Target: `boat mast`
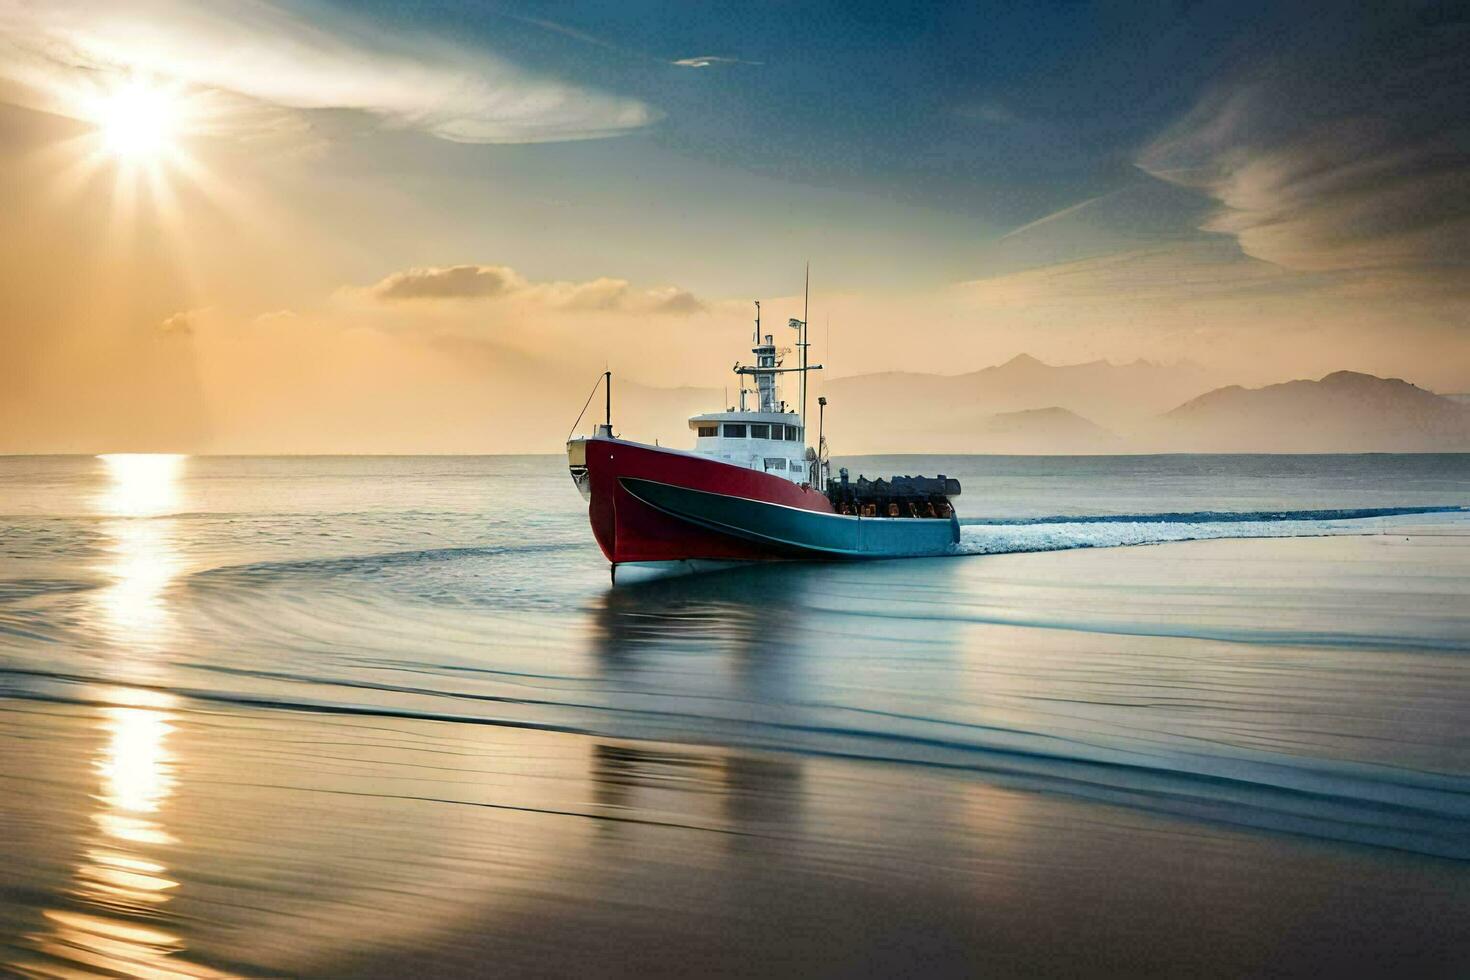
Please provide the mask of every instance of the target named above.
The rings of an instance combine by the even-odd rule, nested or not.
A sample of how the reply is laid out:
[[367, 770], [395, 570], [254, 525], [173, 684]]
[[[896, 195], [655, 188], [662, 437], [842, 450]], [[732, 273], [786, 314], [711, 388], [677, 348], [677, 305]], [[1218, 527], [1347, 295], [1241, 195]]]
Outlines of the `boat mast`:
[[799, 344], [801, 352], [801, 373], [800, 377], [801, 397], [801, 421], [803, 446], [806, 442], [807, 390], [808, 356], [807, 329], [809, 294], [810, 266], [808, 261], [806, 265], [804, 292], [804, 302]]
[[[744, 385], [743, 375], [747, 373], [755, 373], [740, 368], [737, 362], [736, 370], [737, 376], [741, 376], [739, 392], [739, 411], [746, 412], [746, 396], [747, 390]], [[761, 300], [755, 300], [756, 314], [754, 325], [754, 347], [758, 348], [761, 343]], [[762, 410], [758, 401], [757, 410]]]
[[[803, 447], [807, 448], [807, 417], [808, 389], [807, 378], [809, 371], [822, 369], [822, 365], [811, 365], [808, 358], [809, 338], [807, 319], [809, 315], [810, 262], [806, 266], [803, 306], [803, 319], [789, 318], [789, 326], [798, 330], [798, 346], [801, 352], [800, 365], [796, 370], [800, 373], [800, 418]], [[813, 470], [811, 482], [815, 485], [815, 474]]]

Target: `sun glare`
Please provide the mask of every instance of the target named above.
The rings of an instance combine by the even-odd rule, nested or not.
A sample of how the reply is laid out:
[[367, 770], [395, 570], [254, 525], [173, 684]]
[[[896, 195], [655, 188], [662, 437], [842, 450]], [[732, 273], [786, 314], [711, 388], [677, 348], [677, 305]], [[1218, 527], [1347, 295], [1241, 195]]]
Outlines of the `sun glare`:
[[155, 159], [171, 150], [178, 135], [182, 121], [182, 103], [175, 93], [166, 88], [135, 80], [123, 84], [101, 99], [96, 111], [96, 120], [101, 135], [103, 148], [111, 155], [125, 160], [144, 161]]
[[111, 183], [104, 246], [118, 256], [128, 255], [139, 246], [138, 231], [145, 226], [164, 233], [156, 241], [189, 290], [196, 289], [198, 272], [189, 233], [196, 228], [187, 197], [207, 200], [213, 210], [226, 210], [245, 227], [255, 218], [236, 187], [217, 176], [198, 154], [218, 149], [235, 126], [231, 115], [240, 107], [212, 90], [191, 85], [186, 80], [120, 69], [114, 72], [87, 72], [56, 88], [55, 99], [66, 115], [83, 124], [72, 136], [56, 141], [44, 150], [52, 171], [48, 194], [58, 203], [72, 201], [101, 182]]
[[166, 513], [176, 505], [178, 497], [177, 479], [185, 456], [178, 454], [104, 454], [98, 457], [105, 464], [109, 482], [101, 502], [108, 513], [119, 516], [151, 516]]

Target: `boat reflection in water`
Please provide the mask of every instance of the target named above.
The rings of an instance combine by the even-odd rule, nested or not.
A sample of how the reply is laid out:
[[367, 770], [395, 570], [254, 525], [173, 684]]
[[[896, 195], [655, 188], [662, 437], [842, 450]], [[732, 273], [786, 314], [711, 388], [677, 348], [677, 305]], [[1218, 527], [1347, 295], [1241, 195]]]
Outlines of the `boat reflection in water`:
[[596, 600], [591, 648], [606, 674], [635, 669], [666, 652], [718, 653], [746, 682], [760, 684], [775, 681], [770, 672], [780, 673], [776, 655], [789, 648], [802, 627], [802, 598], [808, 587], [822, 572], [819, 566], [795, 563], [757, 568], [734, 568], [702, 575], [655, 578], [609, 590]]
[[[738, 842], [755, 834], [773, 835], [798, 822], [801, 815], [801, 762], [712, 750], [702, 751], [657, 744], [599, 743], [594, 746], [589, 775], [598, 811], [605, 815], [638, 814], [644, 819], [662, 817], [666, 825], [681, 823], [691, 827], [726, 830], [725, 842]], [[617, 822], [607, 822], [600, 828], [605, 835], [618, 835], [623, 829]]]

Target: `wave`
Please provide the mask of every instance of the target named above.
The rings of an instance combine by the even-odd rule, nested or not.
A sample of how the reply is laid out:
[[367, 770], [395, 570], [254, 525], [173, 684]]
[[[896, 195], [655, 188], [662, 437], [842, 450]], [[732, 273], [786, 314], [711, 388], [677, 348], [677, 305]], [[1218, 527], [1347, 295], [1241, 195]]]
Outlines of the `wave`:
[[197, 572], [190, 576], [191, 583], [202, 584], [215, 580], [271, 579], [295, 573], [333, 575], [372, 572], [398, 567], [475, 558], [507, 557], [565, 552], [578, 547], [574, 542], [550, 542], [550, 543], [489, 546], [463, 546], [409, 550], [318, 558], [256, 562], [216, 567]]
[[1369, 533], [1404, 525], [1403, 519], [1435, 515], [1450, 518], [1470, 517], [1470, 509], [1454, 506], [1242, 512], [1195, 512], [961, 520], [961, 538], [953, 553], [964, 555], [1016, 553], [1157, 544], [1181, 541], [1233, 538], [1301, 537]]
[[1205, 624], [1183, 625], [1142, 620], [1110, 622], [1093, 617], [1065, 618], [1031, 616], [998, 612], [983, 614], [959, 610], [919, 611], [907, 606], [900, 612], [845, 608], [840, 611], [843, 616], [971, 625], [1016, 627], [1109, 635], [1202, 640], [1233, 644], [1357, 650], [1431, 651], [1457, 653], [1470, 651], [1470, 639], [1457, 636], [1427, 636], [1421, 633], [1398, 635], [1387, 633], [1350, 632], [1341, 630], [1293, 630], [1222, 626]]
[[99, 588], [99, 583], [95, 581], [60, 579], [20, 579], [0, 580], [0, 605], [48, 595], [82, 592]]
[[[1470, 781], [1459, 775], [1332, 759], [1308, 759], [1263, 749], [1204, 750], [1189, 739], [1165, 751], [1153, 742], [1145, 745], [818, 702], [789, 702], [768, 718], [610, 704], [490, 697], [323, 677], [289, 677], [310, 687], [440, 696], [463, 706], [473, 702], [572, 711], [570, 717], [519, 718], [261, 692], [224, 691], [155, 684], [127, 685], [170, 694], [203, 709], [282, 712], [437, 724], [487, 726], [536, 733], [642, 742], [710, 744], [828, 758], [881, 762], [979, 774], [999, 784], [1078, 797], [1173, 815], [1470, 861]], [[42, 669], [0, 668], [0, 693], [9, 698], [94, 707], [112, 703], [92, 686], [115, 686], [116, 680]]]
[[1015, 518], [961, 518], [961, 526], [1021, 526], [1043, 524], [1151, 523], [1221, 523], [1279, 521], [1324, 521], [1450, 513], [1470, 513], [1470, 508], [1451, 505], [1433, 506], [1271, 511], [1220, 511], [1164, 512], [1140, 514], [1061, 515]]

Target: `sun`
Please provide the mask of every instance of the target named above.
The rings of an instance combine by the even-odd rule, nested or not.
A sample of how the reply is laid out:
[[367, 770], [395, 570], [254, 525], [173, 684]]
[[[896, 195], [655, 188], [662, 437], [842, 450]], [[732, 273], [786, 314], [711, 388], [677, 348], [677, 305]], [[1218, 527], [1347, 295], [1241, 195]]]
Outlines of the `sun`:
[[148, 162], [169, 154], [174, 148], [183, 124], [184, 106], [177, 93], [167, 88], [138, 80], [129, 80], [98, 100], [94, 115], [105, 153], [122, 160], [136, 162]]
[[245, 221], [253, 213], [240, 192], [207, 163], [235, 130], [231, 114], [236, 106], [217, 92], [176, 76], [159, 75], [142, 68], [84, 72], [57, 84], [54, 94], [57, 110], [78, 123], [72, 135], [54, 142], [44, 151], [51, 168], [50, 192], [58, 202], [75, 202], [90, 189], [104, 183], [111, 185], [107, 200], [106, 245], [121, 254], [138, 247], [137, 231], [147, 227], [163, 232], [159, 242], [172, 252], [182, 274], [192, 281], [197, 271], [192, 268], [193, 250], [185, 240], [195, 202], [208, 201], [211, 211], [224, 210]]

